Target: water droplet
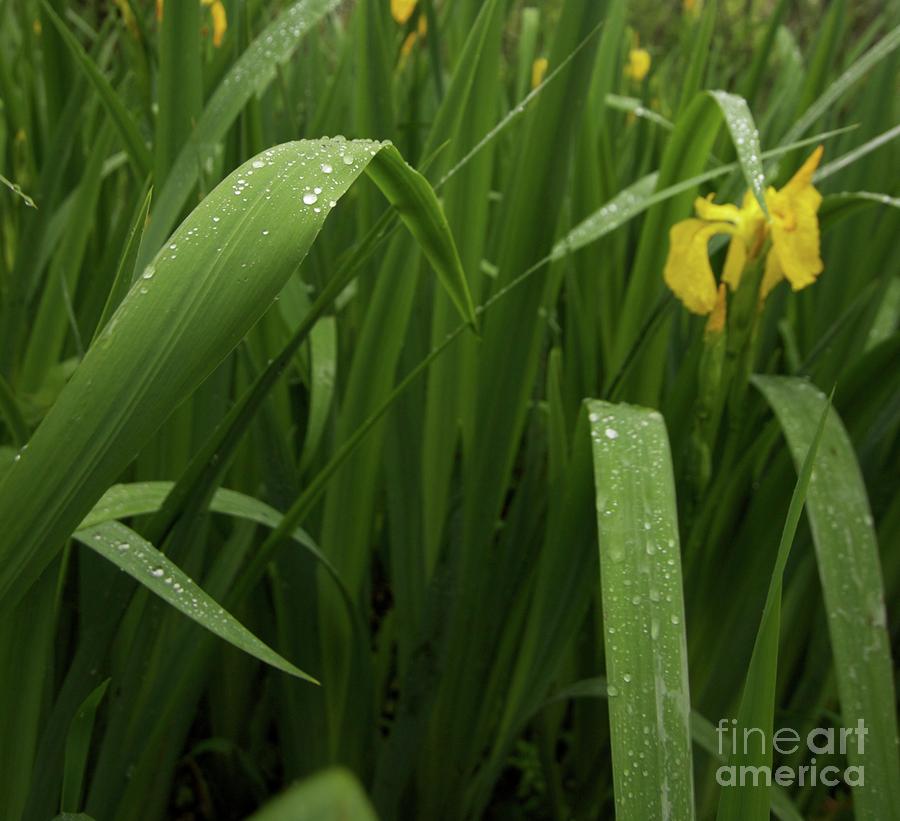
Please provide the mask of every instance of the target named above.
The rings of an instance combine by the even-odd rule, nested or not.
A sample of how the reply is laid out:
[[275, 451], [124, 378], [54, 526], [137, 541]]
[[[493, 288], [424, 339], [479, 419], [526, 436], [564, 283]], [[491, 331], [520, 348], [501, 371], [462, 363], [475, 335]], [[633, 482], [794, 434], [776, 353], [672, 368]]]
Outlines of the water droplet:
[[252, 163], [252, 167], [256, 169], [264, 168], [265, 164], [263, 161], [259, 160], [254, 160]]
[[164, 574], [164, 570], [160, 567], [156, 567], [150, 571], [152, 576], [156, 578], [161, 578]]
[[269, 235], [269, 230], [263, 230], [262, 233], [263, 236], [265, 236]]
[[328, 174], [332, 173], [333, 169], [331, 165], [327, 163], [323, 163], [321, 166], [321, 171], [322, 169], [323, 173]]
[[677, 625], [680, 623], [680, 619], [678, 615], [673, 614], [670, 616], [670, 620], [673, 625]]
[[303, 202], [308, 205], [312, 205], [317, 202], [318, 198], [316, 194], [311, 192], [309, 192], [303, 195]]
[[614, 439], [618, 438], [618, 432], [614, 429], [610, 428], [606, 428], [604, 434], [609, 439]]

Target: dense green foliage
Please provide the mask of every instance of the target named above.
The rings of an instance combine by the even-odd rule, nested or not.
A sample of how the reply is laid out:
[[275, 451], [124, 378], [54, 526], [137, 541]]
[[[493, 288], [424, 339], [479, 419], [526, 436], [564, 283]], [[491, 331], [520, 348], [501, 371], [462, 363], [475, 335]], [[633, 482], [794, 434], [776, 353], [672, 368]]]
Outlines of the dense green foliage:
[[[185, 819], [700, 819], [896, 818], [900, 801], [895, 684], [900, 592], [900, 278], [898, 268], [900, 2], [709, 0], [666, 5], [628, 0], [0, 0], [0, 818]], [[763, 252], [788, 246], [767, 226], [740, 279], [708, 319], [689, 312], [664, 285], [672, 227], [693, 216], [697, 195], [757, 209], [760, 226], [786, 225], [778, 194], [820, 143], [825, 155], [814, 176], [824, 272], [800, 291], [782, 282], [762, 300]], [[867, 727], [865, 751], [722, 750], [719, 726], [744, 729]], [[716, 769], [728, 764], [837, 768], [842, 779], [719, 787]], [[730, 240], [718, 235], [708, 244], [713, 270], [721, 277]], [[864, 766], [864, 785], [845, 774]]]

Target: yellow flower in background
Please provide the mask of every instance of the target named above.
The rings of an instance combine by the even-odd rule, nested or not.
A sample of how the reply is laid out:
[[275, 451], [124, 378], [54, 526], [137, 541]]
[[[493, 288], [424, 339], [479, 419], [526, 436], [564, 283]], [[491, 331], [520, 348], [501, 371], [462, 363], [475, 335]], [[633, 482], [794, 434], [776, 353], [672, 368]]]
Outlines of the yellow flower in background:
[[416, 7], [418, 0], [391, 0], [391, 13], [393, 18], [398, 25], [403, 25], [408, 21]]
[[[201, 4], [210, 8], [213, 26], [213, 45], [218, 48], [223, 41], [224, 35], [227, 29], [227, 17], [225, 8], [221, 0], [200, 0]], [[163, 20], [164, 4], [164, 0], [156, 0], [156, 17], [157, 21]]]
[[214, 47], [219, 47], [223, 41], [224, 35], [227, 29], [227, 18], [225, 9], [221, 0], [201, 0], [202, 4], [209, 7], [213, 24], [213, 43]]
[[822, 197], [812, 185], [812, 178], [824, 150], [820, 145], [780, 191], [769, 187], [764, 194], [769, 216], [767, 221], [755, 197], [748, 191], [740, 208], [732, 204], [717, 205], [709, 198], [697, 198], [694, 204], [697, 218], [689, 218], [675, 224], [670, 231], [670, 246], [663, 276], [667, 285], [691, 312], [702, 314], [710, 314], [717, 305], [717, 286], [708, 255], [708, 242], [716, 234], [732, 235], [721, 279], [733, 289], [737, 289], [746, 264], [758, 258], [767, 237], [771, 240], [759, 296], [763, 299], [785, 277], [795, 291], [812, 284], [823, 269], [817, 213]]
[[645, 78], [649, 71], [651, 66], [651, 58], [649, 52], [645, 49], [637, 47], [630, 49], [628, 59], [624, 71], [625, 75], [632, 80], [639, 83]]
[[698, 17], [702, 9], [702, 0], [683, 0], [683, 10], [685, 14], [695, 18]]
[[531, 85], [532, 89], [536, 88], [543, 80], [548, 67], [548, 59], [545, 57], [540, 57], [535, 59], [532, 66]]

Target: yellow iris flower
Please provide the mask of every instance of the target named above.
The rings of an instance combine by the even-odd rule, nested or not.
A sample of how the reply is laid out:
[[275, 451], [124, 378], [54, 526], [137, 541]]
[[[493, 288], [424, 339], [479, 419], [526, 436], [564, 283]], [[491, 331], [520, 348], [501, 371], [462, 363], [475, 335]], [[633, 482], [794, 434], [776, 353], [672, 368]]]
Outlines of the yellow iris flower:
[[651, 65], [651, 58], [649, 52], [645, 49], [636, 47], [629, 50], [628, 62], [625, 67], [624, 72], [627, 77], [636, 82], [641, 82], [649, 72]]
[[227, 18], [225, 9], [221, 0], [201, 0], [202, 4], [209, 7], [213, 25], [213, 45], [217, 48], [221, 45], [227, 28]]
[[767, 220], [754, 196], [748, 191], [740, 208], [732, 204], [717, 205], [712, 201], [713, 195], [695, 200], [694, 206], [698, 218], [688, 218], [674, 225], [670, 231], [670, 247], [664, 270], [664, 281], [691, 312], [708, 315], [716, 307], [717, 287], [708, 254], [708, 242], [716, 234], [730, 234], [731, 238], [721, 279], [734, 290], [738, 287], [745, 265], [758, 257], [767, 238], [771, 239], [760, 291], [761, 300], [785, 277], [795, 291], [812, 284], [823, 269], [817, 213], [822, 197], [812, 184], [812, 177], [821, 159], [823, 148], [819, 146], [782, 189], [767, 188], [764, 199], [770, 216]]

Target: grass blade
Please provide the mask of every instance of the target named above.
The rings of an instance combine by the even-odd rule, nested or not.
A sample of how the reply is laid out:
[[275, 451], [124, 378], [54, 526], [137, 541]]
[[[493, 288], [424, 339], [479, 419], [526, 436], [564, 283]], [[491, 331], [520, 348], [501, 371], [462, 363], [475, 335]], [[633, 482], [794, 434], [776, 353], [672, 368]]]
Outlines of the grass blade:
[[[748, 669], [737, 720], [738, 731], [743, 735], [744, 728], [757, 728], [763, 731], [765, 739], [770, 739], [773, 733], [781, 612], [782, 589], [785, 568], [803, 508], [823, 431], [831, 403], [827, 401], [798, 475], [781, 538], [760, 624]], [[721, 793], [717, 816], [718, 821], [766, 821], [769, 817], [771, 798], [771, 784], [753, 782], [723, 789]], [[772, 748], [767, 742], [762, 751], [753, 743], [730, 758], [729, 766], [772, 767]]]
[[302, 671], [283, 658], [259, 639], [209, 596], [186, 574], [152, 545], [135, 532], [118, 522], [107, 522], [76, 531], [75, 538], [107, 559], [159, 597], [203, 627], [238, 648], [271, 666], [297, 677], [317, 684], [315, 679]]

